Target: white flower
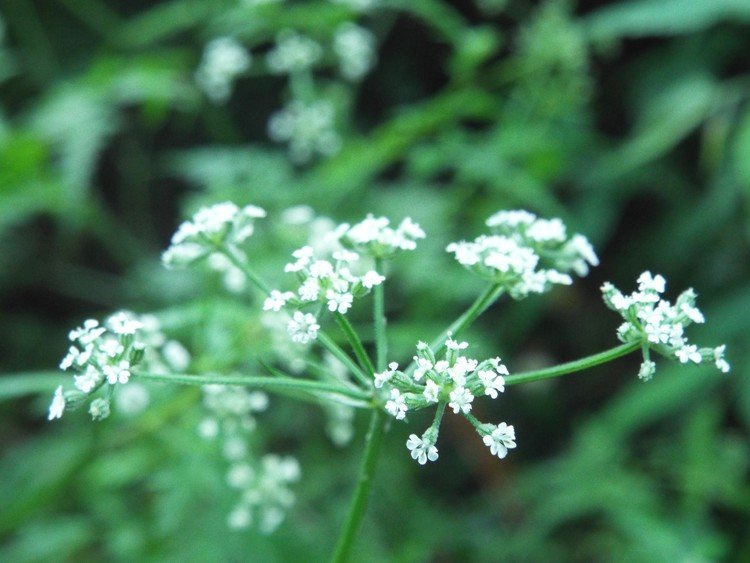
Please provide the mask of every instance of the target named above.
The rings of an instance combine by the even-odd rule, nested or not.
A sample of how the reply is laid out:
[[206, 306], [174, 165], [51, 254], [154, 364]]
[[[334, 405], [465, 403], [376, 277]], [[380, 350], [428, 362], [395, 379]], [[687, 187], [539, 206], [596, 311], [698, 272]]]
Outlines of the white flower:
[[489, 396], [493, 399], [497, 398], [499, 392], [504, 392], [504, 387], [505, 381], [503, 377], [491, 370], [480, 370], [477, 374], [483, 387], [485, 388], [485, 395]]
[[137, 331], [143, 327], [143, 323], [138, 320], [131, 315], [125, 312], [120, 312], [113, 315], [107, 319], [107, 325], [110, 330], [116, 334], [121, 335], [133, 335]]
[[306, 301], [314, 301], [318, 299], [320, 292], [320, 283], [317, 278], [310, 277], [305, 280], [300, 287], [298, 291], [301, 300]]
[[728, 373], [731, 368], [729, 363], [724, 359], [725, 345], [722, 345], [715, 348], [713, 352], [715, 363], [716, 368], [720, 370], [723, 373]]
[[460, 343], [455, 340], [450, 336], [445, 342], [445, 346], [450, 350], [458, 351], [466, 349], [468, 346], [468, 342], [460, 342]]
[[415, 381], [420, 381], [424, 376], [426, 372], [430, 370], [434, 367], [432, 363], [428, 359], [416, 356], [413, 356], [417, 366], [413, 373], [413, 377]]
[[432, 403], [436, 403], [439, 401], [439, 397], [440, 387], [433, 381], [428, 379], [426, 382], [425, 388], [423, 392], [423, 395], [428, 402]]
[[235, 77], [249, 69], [251, 62], [251, 54], [231, 37], [221, 37], [213, 40], [206, 45], [200, 65], [195, 75], [196, 81], [200, 89], [215, 103], [223, 103], [228, 99], [231, 93], [231, 86]]
[[329, 311], [344, 314], [349, 310], [353, 302], [353, 295], [349, 293], [339, 293], [330, 288], [326, 293], [326, 298], [328, 301], [328, 307]]
[[341, 147], [341, 140], [339, 135], [335, 130], [335, 112], [334, 107], [329, 101], [319, 100], [308, 103], [298, 100], [293, 100], [282, 110], [273, 114], [268, 122], [268, 134], [274, 142], [289, 142], [289, 156], [295, 163], [302, 164], [310, 160], [315, 153], [325, 156], [337, 153]]
[[66, 403], [64, 396], [63, 397], [62, 385], [59, 385], [56, 389], [51, 403], [49, 408], [48, 417], [48, 421], [61, 418], [64, 412]]
[[419, 437], [415, 434], [411, 434], [406, 443], [407, 448], [411, 453], [411, 457], [421, 465], [425, 465], [427, 461], [434, 461], [438, 459], [438, 451], [434, 444], [428, 440]]
[[490, 449], [491, 453], [501, 459], [507, 456], [508, 449], [516, 448], [514, 427], [503, 422], [498, 425], [489, 433], [483, 437], [483, 441]]
[[309, 264], [313, 254], [313, 248], [309, 246], [305, 246], [293, 252], [292, 256], [297, 259], [295, 262], [286, 264], [284, 271], [288, 273], [301, 271], [303, 269]]
[[701, 363], [702, 357], [698, 350], [697, 346], [693, 345], [686, 345], [674, 352], [681, 363], [687, 363], [689, 360], [697, 364]]
[[398, 368], [398, 364], [395, 362], [391, 362], [388, 366], [389, 369], [380, 373], [374, 373], [374, 386], [377, 388], [382, 388], [383, 384], [391, 380], [395, 372]]
[[283, 293], [277, 290], [272, 290], [269, 297], [264, 301], [263, 310], [267, 310], [280, 311], [289, 300], [294, 297], [293, 293], [288, 291]]
[[108, 383], [112, 385], [119, 383], [124, 384], [128, 382], [130, 377], [130, 362], [126, 360], [123, 360], [114, 365], [105, 365], [102, 369]]
[[458, 387], [450, 392], [450, 400], [449, 405], [457, 415], [460, 412], [466, 413], [470, 412], [472, 407], [471, 403], [474, 401], [474, 397], [470, 391], [464, 387]]
[[397, 389], [391, 389], [390, 395], [390, 399], [386, 402], [385, 407], [386, 411], [398, 420], [403, 420], [408, 409], [403, 396]]
[[375, 271], [371, 270], [366, 273], [361, 279], [361, 283], [365, 288], [370, 289], [375, 286], [381, 284], [386, 278]]
[[424, 231], [409, 218], [404, 219], [396, 229], [389, 227], [390, 221], [384, 217], [376, 217], [369, 213], [364, 220], [352, 226], [348, 226], [342, 233], [341, 240], [344, 245], [354, 247], [357, 251], [379, 257], [391, 256], [400, 250], [415, 250], [417, 240], [425, 237]]
[[110, 404], [108, 400], [104, 398], [99, 397], [92, 401], [89, 407], [89, 413], [92, 417], [93, 420], [102, 420], [108, 417], [110, 413]]
[[292, 30], [283, 30], [277, 35], [275, 47], [266, 55], [266, 62], [270, 71], [275, 74], [290, 73], [295, 73], [306, 70], [319, 61], [322, 55], [322, 49], [317, 42]]
[[660, 294], [665, 291], [666, 281], [664, 277], [660, 275], [653, 276], [650, 271], [646, 271], [641, 274], [637, 280], [639, 287], [639, 291], [644, 292], [655, 292]]
[[650, 380], [653, 376], [655, 372], [656, 368], [654, 361], [644, 360], [641, 365], [639, 371], [638, 376], [641, 380], [646, 381]]
[[357, 80], [363, 77], [373, 65], [375, 57], [375, 37], [370, 31], [351, 22], [345, 22], [338, 27], [335, 32], [333, 46], [334, 51], [339, 58], [340, 72], [347, 80]]
[[705, 318], [699, 309], [693, 306], [688, 303], [683, 303], [680, 308], [681, 312], [693, 322], [698, 324], [705, 323]]
[[85, 393], [89, 393], [97, 386], [101, 379], [101, 376], [97, 369], [92, 366], [88, 366], [86, 370], [83, 374], [74, 376], [74, 383], [76, 388]]
[[305, 344], [317, 338], [317, 331], [321, 328], [314, 315], [302, 313], [301, 311], [296, 311], [287, 326], [287, 331], [291, 336], [293, 341], [298, 343]]

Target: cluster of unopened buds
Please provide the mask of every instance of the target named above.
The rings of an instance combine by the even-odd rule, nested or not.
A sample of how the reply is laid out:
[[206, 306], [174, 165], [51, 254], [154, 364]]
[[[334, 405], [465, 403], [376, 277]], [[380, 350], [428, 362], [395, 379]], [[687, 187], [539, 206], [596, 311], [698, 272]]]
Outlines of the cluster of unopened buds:
[[641, 379], [648, 380], [653, 377], [656, 367], [649, 353], [652, 349], [664, 357], [675, 359], [684, 364], [712, 364], [723, 373], [730, 372], [730, 364], [724, 359], [725, 345], [711, 348], [697, 346], [688, 342], [683, 330], [693, 323], [704, 324], [705, 318], [701, 311], [695, 306], [696, 294], [692, 289], [685, 290], [677, 299], [674, 305], [661, 297], [666, 288], [666, 281], [663, 276], [646, 271], [638, 277], [638, 290], [626, 296], [608, 281], [602, 287], [603, 297], [606, 305], [621, 315], [625, 321], [617, 330], [618, 338], [625, 343], [642, 343], [643, 359], [639, 373]]
[[404, 371], [400, 371], [396, 362], [389, 363], [388, 370], [375, 374], [374, 386], [385, 390], [387, 398], [384, 409], [397, 420], [405, 420], [407, 413], [437, 405], [434, 422], [420, 437], [413, 433], [406, 442], [413, 458], [423, 465], [428, 461], [434, 461], [439, 457], [436, 445], [442, 416], [446, 406], [469, 420], [493, 454], [502, 459], [507, 455], [508, 449], [516, 448], [514, 427], [503, 423], [497, 425], [482, 423], [471, 414], [472, 404], [477, 396], [487, 396], [495, 400], [505, 389], [504, 376], [509, 374], [507, 367], [496, 357], [481, 362], [461, 354], [468, 347], [468, 343], [455, 341], [450, 335], [445, 342], [445, 355], [439, 359], [427, 343], [419, 342], [413, 364]]

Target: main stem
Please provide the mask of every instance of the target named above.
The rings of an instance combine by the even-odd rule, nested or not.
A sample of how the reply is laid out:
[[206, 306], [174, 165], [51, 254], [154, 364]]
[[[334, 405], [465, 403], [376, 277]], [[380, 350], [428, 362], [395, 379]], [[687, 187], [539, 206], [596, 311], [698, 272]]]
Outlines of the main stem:
[[379, 457], [380, 448], [383, 440], [386, 416], [381, 407], [377, 406], [372, 411], [369, 428], [366, 438], [364, 455], [361, 463], [357, 485], [332, 561], [336, 563], [343, 563], [349, 559], [351, 549], [362, 522], [366, 509], [375, 471]]
[[[385, 432], [386, 416], [380, 405], [376, 405], [372, 412], [369, 429], [366, 437], [365, 448], [355, 492], [333, 558], [333, 562], [340, 563], [348, 560], [356, 537], [362, 523], [367, 506], [379, 457], [379, 453]], [[373, 310], [375, 334], [376, 356], [376, 366], [379, 371], [384, 371], [387, 360], [387, 342], [383, 284], [376, 285], [373, 292], [374, 298]], [[383, 260], [376, 259], [376, 272], [383, 274]]]

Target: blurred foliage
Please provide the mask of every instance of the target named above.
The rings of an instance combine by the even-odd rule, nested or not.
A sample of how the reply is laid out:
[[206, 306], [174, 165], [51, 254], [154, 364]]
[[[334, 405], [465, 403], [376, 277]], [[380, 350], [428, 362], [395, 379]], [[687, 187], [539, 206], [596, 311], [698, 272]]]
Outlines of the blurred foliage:
[[[269, 561], [322, 560], [330, 553], [351, 491], [361, 444], [339, 450], [326, 441], [320, 409], [276, 399], [261, 419], [259, 439], [267, 450], [297, 454], [304, 471], [297, 506], [274, 536], [229, 532], [224, 521], [233, 494], [223, 483], [223, 465], [210, 444], [196, 438], [199, 413], [197, 390], [152, 387], [150, 407], [137, 417], [121, 413], [94, 425], [83, 412], [46, 425], [43, 414], [58, 375], [33, 378], [28, 370], [52, 371], [65, 351], [68, 328], [119, 307], [156, 312], [170, 335], [183, 341], [194, 355], [194, 370], [245, 366], [268, 344], [261, 335], [257, 299], [231, 296], [212, 272], [179, 275], [162, 270], [157, 259], [180, 217], [204, 203], [226, 200], [261, 205], [271, 212], [252, 250], [260, 271], [279, 272], [291, 249], [304, 243], [306, 231], [274, 220], [287, 208], [303, 204], [336, 221], [356, 221], [367, 213], [414, 217], [430, 235], [415, 256], [397, 260], [387, 289], [392, 356], [407, 359], [415, 341], [435, 334], [470, 302], [480, 285], [443, 253], [446, 242], [480, 234], [483, 220], [497, 209], [518, 207], [562, 219], [592, 240], [603, 262], [588, 278], [547, 297], [496, 305], [470, 332], [479, 356], [501, 354], [512, 371], [573, 359], [614, 345], [616, 318], [605, 310], [597, 288], [605, 279], [627, 289], [644, 268], [665, 274], [673, 292], [692, 285], [708, 318], [703, 341], [728, 343], [731, 376], [665, 364], [651, 383], [638, 383], [634, 357], [563, 380], [511, 388], [494, 414], [516, 426], [520, 447], [499, 464], [477, 440], [463, 440], [473, 429], [452, 419], [441, 437], [441, 460], [426, 468], [411, 462], [403, 445], [410, 428], [392, 425], [356, 557], [363, 561], [750, 561], [750, 397], [748, 319], [750, 308], [750, 4], [745, 0], [528, 1], [524, 0], [382, 0], [361, 15], [333, 2], [192, 1], [0, 0], [0, 284], [1, 400], [0, 559], [7, 561], [94, 560]], [[337, 24], [352, 18], [376, 35], [378, 64], [361, 83], [345, 84], [323, 68], [315, 84], [334, 104], [343, 148], [335, 155], [296, 165], [266, 135], [266, 122], [289, 98], [292, 86], [265, 71], [260, 60], [279, 31], [292, 27], [324, 40]], [[256, 58], [225, 105], [213, 105], [195, 85], [194, 75], [207, 40], [235, 36]]]

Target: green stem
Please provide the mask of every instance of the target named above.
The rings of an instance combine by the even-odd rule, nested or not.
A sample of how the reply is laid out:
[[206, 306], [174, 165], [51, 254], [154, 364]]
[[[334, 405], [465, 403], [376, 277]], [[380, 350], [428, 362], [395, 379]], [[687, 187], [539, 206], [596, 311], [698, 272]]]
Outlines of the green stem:
[[361, 465], [356, 488], [343, 529], [340, 536], [332, 561], [336, 563], [342, 563], [349, 559], [354, 540], [361, 525], [363, 519], [373, 482], [373, 478], [379, 457], [379, 452], [383, 439], [386, 420], [386, 415], [381, 409], [377, 408], [372, 411], [368, 433], [366, 438], [364, 454]]
[[[387, 345], [386, 322], [384, 299], [384, 284], [380, 283], [373, 288], [374, 296], [374, 302], [373, 309], [376, 352], [376, 365], [379, 372], [386, 370], [387, 356]], [[375, 269], [379, 274], [384, 275], [383, 260], [380, 258], [375, 258]]]
[[360, 400], [368, 400], [369, 396], [362, 391], [350, 389], [340, 385], [303, 379], [280, 377], [246, 376], [240, 376], [213, 374], [205, 375], [179, 374], [162, 374], [137, 372], [133, 375], [140, 379], [191, 385], [202, 385], [213, 384], [234, 385], [266, 390], [271, 392], [278, 391], [293, 390], [302, 392], [321, 393], [332, 393]]
[[347, 338], [360, 364], [370, 378], [374, 377], [375, 369], [359, 337], [346, 316], [340, 313], [335, 313], [334, 317]]
[[634, 351], [639, 350], [641, 346], [641, 342], [633, 342], [624, 344], [602, 352], [573, 361], [544, 369], [514, 374], [505, 377], [505, 385], [511, 385], [529, 382], [556, 377], [563, 375], [580, 371], [605, 363], [626, 355]]
[[445, 346], [445, 341], [450, 332], [455, 338], [462, 332], [501, 296], [504, 291], [504, 287], [494, 284], [485, 289], [477, 298], [472, 305], [431, 343], [431, 348], [437, 356]]
[[371, 379], [367, 377], [361, 369], [344, 350], [343, 350], [323, 331], [319, 330], [317, 334], [317, 341], [336, 358], [348, 368], [360, 383], [361, 383], [368, 389], [372, 387]]

